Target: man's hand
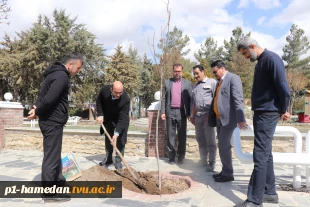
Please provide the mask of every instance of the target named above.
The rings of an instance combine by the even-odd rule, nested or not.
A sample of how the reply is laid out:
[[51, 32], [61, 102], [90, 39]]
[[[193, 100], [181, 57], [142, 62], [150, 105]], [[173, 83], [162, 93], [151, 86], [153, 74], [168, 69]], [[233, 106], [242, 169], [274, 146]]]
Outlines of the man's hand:
[[191, 117], [193, 118], [190, 118], [190, 122], [195, 126], [195, 117]]
[[118, 136], [117, 135], [113, 135], [111, 144], [115, 146], [116, 146]]
[[282, 121], [286, 121], [286, 120], [290, 119], [290, 114], [291, 113], [287, 112], [286, 113], [281, 115], [281, 119]]
[[35, 110], [36, 106], [35, 108], [30, 110], [28, 114], [29, 116], [26, 118], [29, 120], [37, 119], [38, 118], [35, 113]]
[[162, 114], [161, 117], [162, 120], [166, 120], [166, 115], [164, 114]]
[[240, 122], [237, 124], [240, 129], [245, 130], [246, 130], [248, 125], [247, 124], [246, 122]]
[[102, 116], [100, 116], [96, 118], [96, 122], [99, 124], [103, 124], [104, 121], [104, 117]]

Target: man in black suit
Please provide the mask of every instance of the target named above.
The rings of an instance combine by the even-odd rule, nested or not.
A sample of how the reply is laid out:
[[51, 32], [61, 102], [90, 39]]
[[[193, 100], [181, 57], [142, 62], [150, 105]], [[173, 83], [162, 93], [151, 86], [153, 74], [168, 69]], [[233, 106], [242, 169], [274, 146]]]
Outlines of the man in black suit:
[[[97, 99], [96, 104], [97, 112], [98, 116], [96, 120], [99, 124], [103, 123], [107, 131], [112, 138], [112, 142], [116, 143], [117, 148], [121, 153], [124, 157], [124, 151], [127, 140], [127, 135], [129, 124], [129, 117], [130, 99], [126, 92], [123, 89], [123, 85], [120, 81], [116, 81], [111, 85], [105, 85], [100, 92]], [[106, 158], [98, 165], [108, 165], [113, 163], [112, 159], [113, 147], [110, 142], [109, 138], [105, 135]], [[121, 159], [118, 155], [116, 155], [114, 164], [116, 169], [122, 168]], [[103, 134], [104, 133], [102, 128], [100, 128], [100, 133]]]
[[175, 143], [176, 129], [178, 132], [178, 163], [182, 164], [185, 156], [186, 148], [186, 141], [187, 121], [190, 117], [190, 106], [192, 89], [191, 88], [191, 82], [187, 80], [182, 78], [182, 72], [183, 68], [181, 64], [175, 64], [173, 67], [173, 77], [165, 81], [162, 93], [161, 110], [161, 116], [162, 120], [166, 120], [167, 136], [168, 138], [167, 145], [169, 156], [169, 163], [174, 163], [175, 159], [176, 152], [175, 147]]

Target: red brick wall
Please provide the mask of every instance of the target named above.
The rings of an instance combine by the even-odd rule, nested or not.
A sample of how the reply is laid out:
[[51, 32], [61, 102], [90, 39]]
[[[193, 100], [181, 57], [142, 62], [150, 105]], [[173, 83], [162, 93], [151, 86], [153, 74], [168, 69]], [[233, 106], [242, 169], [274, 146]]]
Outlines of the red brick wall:
[[4, 128], [15, 127], [19, 127], [23, 126], [23, 107], [22, 109], [6, 108], [0, 108], [0, 150], [4, 148], [5, 145], [4, 140]]
[[[148, 137], [146, 143], [146, 156], [151, 157], [155, 157], [156, 155], [156, 130], [157, 114], [157, 110], [152, 110], [148, 111], [148, 118], [149, 122], [148, 133]], [[160, 117], [159, 116], [158, 131], [158, 145], [159, 157], [164, 157], [165, 153], [166, 145], [165, 124], [165, 121], [162, 121]]]

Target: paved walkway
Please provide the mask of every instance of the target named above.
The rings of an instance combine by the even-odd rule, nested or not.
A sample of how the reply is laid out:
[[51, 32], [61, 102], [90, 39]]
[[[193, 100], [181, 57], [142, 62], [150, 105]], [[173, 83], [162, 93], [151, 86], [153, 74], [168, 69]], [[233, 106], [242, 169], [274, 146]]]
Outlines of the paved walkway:
[[[75, 198], [68, 202], [62, 203], [44, 203], [40, 198], [22, 199], [0, 199], [0, 206], [10, 207], [33, 206], [84, 206], [89, 206], [93, 207], [100, 206], [111, 206], [158, 207], [162, 206], [175, 207], [192, 207], [197, 206], [206, 207], [230, 207], [243, 201], [246, 197], [247, 186], [253, 166], [250, 164], [241, 164], [238, 160], [234, 160], [235, 181], [228, 183], [215, 183], [212, 178], [212, 173], [207, 173], [204, 168], [198, 167], [197, 160], [191, 159], [186, 159], [184, 165], [170, 165], [165, 160], [161, 160], [160, 164], [163, 172], [167, 172], [178, 175], [187, 176], [193, 180], [193, 186], [189, 189], [179, 194], [158, 196], [133, 193], [127, 190], [123, 190], [123, 198], [117, 199], [109, 198], [104, 198], [100, 199], [96, 198]], [[42, 152], [36, 151], [26, 151], [4, 150], [0, 152], [0, 181], [21, 181], [40, 180], [40, 173], [42, 157]], [[278, 192], [280, 200], [279, 204], [264, 204], [263, 207], [310, 207], [310, 194], [308, 193], [279, 191]], [[137, 171], [155, 171], [157, 166], [155, 158], [137, 157], [125, 157], [129, 165]], [[96, 155], [74, 154], [81, 170], [85, 170], [97, 164], [102, 160], [103, 156]], [[292, 182], [292, 166], [275, 166], [276, 179], [276, 183], [279, 188], [278, 184], [288, 184]], [[217, 160], [216, 170], [220, 171], [220, 162]], [[111, 165], [110, 169], [115, 169]], [[302, 174], [305, 175], [304, 169]]]

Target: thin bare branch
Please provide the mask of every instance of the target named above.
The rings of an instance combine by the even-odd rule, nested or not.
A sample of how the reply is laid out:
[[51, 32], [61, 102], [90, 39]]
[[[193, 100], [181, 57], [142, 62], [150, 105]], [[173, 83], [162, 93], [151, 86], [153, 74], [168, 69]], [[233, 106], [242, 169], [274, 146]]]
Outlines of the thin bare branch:
[[[157, 61], [155, 45], [155, 31], [154, 31], [152, 43], [148, 38], [147, 44], [148, 43], [151, 52], [156, 66], [157, 71], [161, 72], [160, 73], [160, 91], [162, 91], [163, 85], [163, 68], [165, 63], [164, 56], [166, 48], [168, 41], [169, 30], [170, 24], [171, 12], [169, 8], [169, 1], [165, 2], [167, 11], [168, 18], [167, 19], [167, 23], [163, 30], [161, 26], [161, 37], [160, 41], [162, 41], [163, 42], [162, 53], [160, 57], [159, 58], [159, 64]], [[164, 96], [163, 96], [162, 92], [160, 92], [160, 96], [159, 105], [157, 113], [156, 128], [156, 153], [158, 169], [158, 176], [159, 188], [161, 191], [161, 172], [159, 162], [158, 138], [158, 130], [159, 120], [160, 114], [161, 102]]]
[[8, 20], [8, 14], [11, 10], [11, 8], [8, 3], [8, 0], [0, 0], [0, 24], [8, 24], [10, 23], [5, 20]]

